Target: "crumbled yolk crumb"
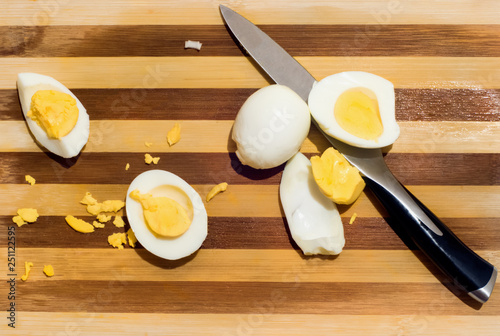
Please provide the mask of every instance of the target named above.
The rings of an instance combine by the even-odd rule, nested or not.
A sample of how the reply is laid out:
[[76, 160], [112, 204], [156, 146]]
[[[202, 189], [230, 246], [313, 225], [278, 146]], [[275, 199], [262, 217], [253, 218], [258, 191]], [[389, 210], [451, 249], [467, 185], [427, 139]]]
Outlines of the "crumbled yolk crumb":
[[94, 205], [98, 203], [96, 199], [92, 197], [91, 193], [87, 191], [84, 197], [80, 202], [81, 204], [88, 205]]
[[336, 150], [330, 147], [320, 156], [314, 156], [310, 159], [312, 166], [312, 170], [314, 178], [322, 193], [334, 202], [340, 204], [351, 204], [357, 199], [364, 188], [365, 184], [357, 168], [353, 166]]
[[171, 128], [167, 134], [167, 141], [169, 145], [169, 146], [173, 146], [175, 144], [180, 140], [181, 136], [180, 137], [181, 128], [179, 123], [175, 123], [175, 124], [172, 129]]
[[150, 164], [152, 163], [157, 164], [159, 162], [160, 158], [161, 157], [152, 157], [150, 154], [146, 153], [145, 156], [145, 163]]
[[121, 216], [117, 215], [116, 215], [114, 220], [113, 223], [115, 226], [119, 228], [124, 227], [125, 223], [122, 218]]
[[150, 194], [142, 194], [137, 190], [135, 190], [130, 193], [131, 198], [141, 203], [144, 213], [144, 217], [150, 229], [155, 233], [161, 236], [168, 237], [176, 237], [182, 235], [189, 227], [191, 223], [186, 210], [175, 200], [165, 197], [154, 197]]
[[104, 228], [105, 226], [105, 224], [98, 221], [96, 221], [94, 220], [92, 224], [95, 228]]
[[32, 267], [33, 267], [33, 263], [31, 262], [25, 262], [25, 274], [21, 276], [21, 280], [24, 281], [26, 281], [27, 280]]
[[153, 143], [145, 141], [147, 142], [144, 143], [146, 147], [150, 148], [153, 144]]
[[225, 182], [223, 182], [213, 187], [207, 195], [206, 200], [208, 202], [215, 196], [221, 192], [225, 191], [227, 188], [228, 184]]
[[127, 232], [128, 242], [129, 244], [133, 249], [136, 245], [137, 241], [137, 239], [134, 233], [130, 227]]
[[16, 211], [18, 215], [13, 217], [12, 219], [14, 223], [16, 223], [19, 227], [25, 224], [35, 222], [39, 216], [39, 215], [36, 209], [30, 208], [21, 208]]
[[127, 237], [125, 233], [115, 233], [109, 236], [108, 237], [108, 243], [112, 246], [119, 249], [124, 249], [123, 244], [126, 244], [127, 242]]
[[357, 213], [353, 213], [353, 214], [350, 219], [349, 222], [349, 224], [353, 224], [355, 220], [357, 217]]
[[97, 220], [102, 223], [109, 222], [107, 221], [111, 220], [111, 216], [109, 216], [103, 213], [101, 213], [97, 215]]
[[51, 277], [54, 276], [54, 270], [52, 265], [44, 265], [43, 271], [47, 277]]
[[87, 206], [87, 212], [97, 217], [101, 212], [117, 212], [122, 209], [125, 205], [124, 201], [118, 200], [107, 200], [101, 203], [100, 203], [94, 198], [92, 196], [88, 191], [83, 199], [79, 202]]
[[36, 182], [35, 178], [33, 178], [33, 177], [29, 175], [25, 175], [25, 179], [27, 183], [28, 182], [30, 185], [34, 185]]
[[46, 133], [49, 138], [55, 139], [59, 139], [71, 132], [78, 120], [79, 112], [76, 101], [71, 95], [55, 90], [39, 90], [32, 96], [30, 109], [27, 113], [27, 116], [37, 123]]
[[130, 165], [128, 162], [125, 167], [125, 170], [129, 170], [130, 166]]
[[83, 233], [90, 233], [94, 231], [94, 226], [91, 224], [81, 219], [78, 219], [73, 216], [69, 215], [65, 217], [65, 219], [68, 225], [74, 229], [75, 231]]

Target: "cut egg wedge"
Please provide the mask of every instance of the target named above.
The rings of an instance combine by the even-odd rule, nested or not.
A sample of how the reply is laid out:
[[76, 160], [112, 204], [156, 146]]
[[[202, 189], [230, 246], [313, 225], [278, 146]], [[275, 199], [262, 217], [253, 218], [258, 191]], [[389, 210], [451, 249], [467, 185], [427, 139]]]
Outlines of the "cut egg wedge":
[[350, 145], [362, 148], [381, 148], [393, 144], [399, 136], [400, 130], [395, 117], [395, 100], [394, 85], [389, 81], [379, 76], [370, 73], [358, 71], [350, 71], [335, 74], [324, 78], [313, 86], [308, 98], [308, 102], [311, 114], [324, 132], [341, 141]]
[[143, 247], [153, 254], [164, 259], [175, 260], [189, 256], [200, 248], [208, 233], [208, 216], [201, 197], [188, 183], [178, 176], [170, 172], [162, 170], [151, 170], [140, 174], [133, 180], [128, 189], [126, 200], [126, 214], [132, 230]]
[[77, 156], [88, 141], [89, 135], [89, 116], [84, 107], [75, 95], [63, 84], [51, 77], [34, 73], [19, 73], [17, 79], [17, 85], [22, 111], [30, 131], [38, 143], [49, 151], [64, 158], [69, 158]]

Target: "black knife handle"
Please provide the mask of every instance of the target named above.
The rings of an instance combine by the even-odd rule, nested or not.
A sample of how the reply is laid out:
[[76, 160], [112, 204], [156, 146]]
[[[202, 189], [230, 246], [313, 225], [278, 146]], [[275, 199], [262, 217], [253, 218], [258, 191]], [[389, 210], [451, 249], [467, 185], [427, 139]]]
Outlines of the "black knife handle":
[[[482, 303], [486, 302], [490, 296], [494, 286], [497, 274], [496, 268], [469, 248], [443, 223], [424, 205], [401, 184], [391, 173], [387, 172], [384, 177], [392, 183], [380, 183], [364, 176], [366, 183], [392, 217], [400, 224], [401, 228], [413, 241], [421, 251], [431, 259], [438, 268], [452, 280], [454, 284], [466, 291], [470, 296]], [[421, 211], [415, 211], [417, 206]]]

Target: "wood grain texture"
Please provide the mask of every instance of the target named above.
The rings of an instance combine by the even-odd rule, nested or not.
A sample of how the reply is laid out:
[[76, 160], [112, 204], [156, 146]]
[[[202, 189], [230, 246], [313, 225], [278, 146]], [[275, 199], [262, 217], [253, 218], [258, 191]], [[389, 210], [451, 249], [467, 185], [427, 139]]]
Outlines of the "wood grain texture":
[[[363, 70], [383, 76], [395, 84], [397, 118], [402, 134], [393, 146], [384, 150], [385, 161], [397, 177], [471, 248], [498, 267], [500, 263], [500, 71], [500, 5], [499, 1], [369, 0], [314, 1], [166, 0], [131, 1], [24, 0], [2, 4], [0, 12], [0, 206], [0, 256], [3, 261], [0, 285], [0, 335], [257, 335], [431, 335], [497, 335], [500, 328], [500, 298], [497, 287], [488, 303], [481, 305], [457, 289], [429, 262], [367, 189], [353, 206], [339, 206], [346, 239], [344, 250], [338, 257], [304, 257], [291, 237], [278, 194], [283, 165], [263, 172], [240, 165], [230, 130], [239, 108], [251, 93], [272, 82], [232, 39], [222, 21], [217, 4], [224, 3], [257, 24], [302, 63], [318, 79], [345, 70]], [[95, 220], [79, 202], [88, 190], [99, 200], [124, 199], [126, 190], [135, 175], [156, 168], [172, 171], [192, 185], [203, 198], [215, 183], [229, 182], [228, 190], [207, 203], [209, 234], [198, 252], [180, 261], [161, 260], [139, 245], [134, 249], [114, 250], [107, 242], [108, 235], [129, 229], [126, 216], [124, 229], [110, 223], [90, 234], [77, 233], [64, 222], [68, 213], [90, 221]], [[90, 140], [79, 157], [66, 160], [47, 153], [32, 140], [21, 113], [16, 88], [16, 73], [30, 71], [50, 75], [69, 87], [85, 105], [91, 117]], [[14, 225], [12, 217], [20, 207], [36, 207], [41, 215], [36, 223], [16, 228], [16, 329], [7, 327], [7, 228]], [[329, 145], [313, 126], [301, 149], [308, 157], [324, 151]], [[181, 141], [171, 148], [166, 144], [166, 133], [176, 121], [182, 125]], [[25, 260], [35, 265], [27, 282], [20, 281]], [[184, 49], [185, 39], [203, 42], [201, 51]], [[158, 165], [146, 166], [143, 155], [148, 152], [161, 158]], [[48, 278], [41, 272], [44, 264], [53, 264], [56, 276]], [[26, 173], [36, 177], [37, 183], [32, 187], [23, 180]], [[358, 216], [352, 225], [348, 224], [354, 212]]]

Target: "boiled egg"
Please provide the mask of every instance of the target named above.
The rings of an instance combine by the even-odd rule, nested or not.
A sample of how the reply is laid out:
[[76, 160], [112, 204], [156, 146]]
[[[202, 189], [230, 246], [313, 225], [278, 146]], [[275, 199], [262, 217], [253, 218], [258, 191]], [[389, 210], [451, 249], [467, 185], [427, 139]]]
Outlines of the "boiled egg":
[[358, 71], [350, 71], [335, 74], [327, 77], [316, 83], [309, 94], [308, 103], [312, 115], [324, 132], [333, 137], [350, 145], [363, 148], [379, 148], [388, 146], [394, 143], [399, 136], [400, 130], [395, 118], [395, 96], [393, 83], [379, 76], [370, 73]]
[[232, 131], [232, 138], [237, 146], [236, 154], [242, 164], [259, 169], [273, 168], [282, 164], [292, 157], [299, 150], [309, 131], [310, 125], [310, 113], [307, 104], [292, 90], [285, 86], [276, 84], [261, 88], [252, 94], [241, 107], [236, 117]]
[[345, 244], [344, 232], [340, 215], [335, 204], [329, 199], [323, 195], [315, 181], [313, 175], [310, 161], [301, 153], [297, 153], [288, 161], [284, 169], [280, 185], [280, 199], [292, 237], [305, 255], [312, 255], [316, 254], [333, 255], [339, 254], [342, 250]]
[[138, 241], [150, 252], [162, 258], [174, 260], [189, 256], [200, 248], [208, 233], [208, 219], [205, 207], [199, 194], [185, 181], [173, 173], [162, 170], [151, 170], [138, 175], [132, 182], [128, 188], [126, 202], [126, 213], [131, 227]]
[[76, 96], [67, 88], [52, 77], [34, 73], [19, 73], [17, 80], [18, 93], [23, 113], [29, 128], [38, 143], [51, 152], [64, 158], [70, 158], [78, 155], [89, 139], [89, 117], [86, 110]]

